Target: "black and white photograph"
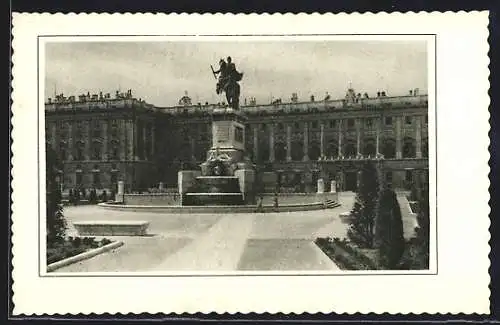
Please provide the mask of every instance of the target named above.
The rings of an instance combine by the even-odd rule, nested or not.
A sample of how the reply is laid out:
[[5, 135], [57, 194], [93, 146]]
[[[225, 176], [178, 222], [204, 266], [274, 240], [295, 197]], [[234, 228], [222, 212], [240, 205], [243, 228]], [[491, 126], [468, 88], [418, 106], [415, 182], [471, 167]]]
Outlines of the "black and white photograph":
[[323, 40], [267, 41], [264, 36], [260, 40], [176, 41], [94, 41], [58, 42], [56, 37], [45, 44], [45, 120], [47, 197], [46, 260], [49, 272], [226, 271], [314, 271], [336, 272], [364, 270], [429, 270], [429, 233], [428, 40], [409, 36], [407, 40]]
[[485, 313], [489, 307], [489, 147], [488, 12], [331, 14], [198, 14], [15, 14], [12, 22], [12, 214], [11, 219], [13, 313], [17, 315], [66, 315], [205, 314], [290, 313], [386, 314]]

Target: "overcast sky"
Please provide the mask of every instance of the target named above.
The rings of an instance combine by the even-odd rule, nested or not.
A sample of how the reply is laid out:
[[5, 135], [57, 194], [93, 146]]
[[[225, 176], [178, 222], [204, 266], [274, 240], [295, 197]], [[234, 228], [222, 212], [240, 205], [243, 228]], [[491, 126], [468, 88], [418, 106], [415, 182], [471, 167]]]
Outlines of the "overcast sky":
[[175, 106], [186, 90], [195, 103], [214, 103], [224, 101], [215, 92], [215, 81], [210, 69], [211, 64], [217, 69], [219, 59], [230, 55], [238, 70], [243, 72], [241, 102], [250, 97], [256, 97], [258, 103], [267, 104], [273, 98], [281, 98], [287, 102], [293, 92], [297, 92], [300, 100], [307, 100], [311, 94], [321, 100], [327, 91], [334, 98], [343, 98], [350, 81], [356, 92], [367, 92], [372, 96], [379, 90], [386, 90], [389, 95], [405, 95], [410, 89], [419, 88], [421, 93], [427, 93], [427, 50], [425, 41], [396, 42], [392, 41], [325, 41], [219, 42], [84, 42], [46, 43], [46, 98], [54, 96], [54, 90], [67, 96], [88, 93], [109, 92], [113, 94], [119, 87], [123, 92], [131, 88], [134, 95], [158, 106]]

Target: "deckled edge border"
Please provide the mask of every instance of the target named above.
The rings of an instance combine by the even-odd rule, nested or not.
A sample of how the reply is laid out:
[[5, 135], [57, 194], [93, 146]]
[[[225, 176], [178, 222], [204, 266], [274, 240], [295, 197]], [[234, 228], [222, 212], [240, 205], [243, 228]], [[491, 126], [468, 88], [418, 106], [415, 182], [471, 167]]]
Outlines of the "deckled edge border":
[[[453, 318], [472, 320], [482, 320], [489, 319], [479, 313], [466, 314], [438, 313], [434, 314], [422, 313], [393, 314], [389, 313], [324, 313], [320, 312], [316, 313], [305, 312], [299, 313], [292, 312], [288, 313], [271, 313], [267, 312], [259, 313], [254, 312], [246, 313], [220, 313], [216, 312], [204, 313], [142, 313], [138, 314], [130, 313], [107, 313], [49, 314], [33, 314], [29, 315], [23, 314], [12, 316], [14, 288], [14, 280], [12, 276], [14, 268], [14, 254], [13, 209], [13, 194], [14, 190], [12, 170], [14, 154], [12, 144], [14, 140], [12, 133], [14, 116], [12, 110], [14, 99], [15, 80], [14, 75], [15, 56], [14, 49], [14, 26], [11, 12], [9, 18], [11, 30], [10, 35], [11, 39], [10, 46], [11, 61], [9, 67], [9, 119], [9, 154], [9, 208], [10, 214], [8, 219], [9, 239], [9, 261], [8, 265], [9, 271], [9, 298], [8, 305], [10, 319], [31, 319], [86, 320], [90, 319], [127, 320], [165, 320], [188, 319], [193, 320], [222, 319], [228, 320], [236, 318], [231, 316], [237, 316], [237, 319], [244, 319], [238, 316], [259, 316], [248, 320], [273, 320], [291, 316], [301, 316], [295, 320], [309, 320], [313, 319], [322, 320], [312, 316], [331, 315], [342, 316], [338, 320], [370, 320], [376, 317], [384, 316], [384, 320], [392, 321], [401, 320], [432, 320], [439, 315], [441, 320]], [[208, 15], [213, 16], [224, 15], [235, 16], [239, 15], [252, 16], [280, 16], [284, 15], [303, 16], [347, 15], [351, 16], [366, 15], [386, 15], [417, 14], [422, 13], [429, 14], [436, 13], [440, 14], [477, 13], [482, 12], [486, 10], [432, 11], [411, 11], [383, 12], [362, 11], [349, 13], [342, 12], [336, 13], [320, 13], [316, 11], [309, 13], [271, 13], [266, 12], [260, 13], [201, 13], [197, 12], [191, 13], [182, 12], [164, 13], [139, 12], [105, 13], [91, 12], [87, 13], [65, 12], [50, 13], [44, 12], [16, 12], [16, 14], [45, 15], [55, 16], [78, 15], [127, 15], [156, 15], [191, 16]], [[487, 148], [490, 155], [488, 162], [490, 169], [487, 175], [490, 183], [488, 189], [490, 196], [488, 203], [490, 210], [489, 216], [490, 222], [489, 232], [490, 236], [488, 243], [490, 250], [488, 257], [491, 263], [487, 271], [491, 278], [492, 264], [495, 254], [492, 245], [493, 241], [492, 230], [495, 230], [496, 222], [493, 218], [493, 210], [491, 194], [495, 188], [490, 181], [495, 173], [491, 171], [492, 163], [496, 157], [492, 157], [492, 138], [493, 134], [491, 125], [494, 102], [492, 82], [496, 80], [491, 77], [492, 55], [491, 11], [489, 17], [489, 22], [486, 27], [488, 31], [487, 43], [488, 47], [487, 55], [488, 59], [488, 77], [489, 87], [487, 92], [489, 100], [488, 114], [488, 120], [490, 127], [488, 131], [490, 142]], [[490, 281], [490, 304], [492, 300], [493, 283]], [[494, 311], [492, 306], [490, 305], [490, 312]]]

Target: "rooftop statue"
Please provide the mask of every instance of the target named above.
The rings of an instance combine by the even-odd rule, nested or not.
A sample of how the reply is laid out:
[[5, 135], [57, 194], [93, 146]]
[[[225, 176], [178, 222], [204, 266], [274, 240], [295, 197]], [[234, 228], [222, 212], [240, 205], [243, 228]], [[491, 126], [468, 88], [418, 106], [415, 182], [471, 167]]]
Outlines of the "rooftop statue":
[[211, 67], [215, 78], [217, 79], [217, 75], [219, 74], [218, 81], [216, 87], [216, 93], [219, 94], [225, 92], [228, 105], [234, 109], [238, 109], [239, 107], [240, 85], [237, 83], [242, 80], [243, 74], [237, 71], [235, 65], [232, 61], [231, 57], [227, 57], [227, 63], [223, 58], [219, 62], [219, 70], [215, 71], [211, 65]]

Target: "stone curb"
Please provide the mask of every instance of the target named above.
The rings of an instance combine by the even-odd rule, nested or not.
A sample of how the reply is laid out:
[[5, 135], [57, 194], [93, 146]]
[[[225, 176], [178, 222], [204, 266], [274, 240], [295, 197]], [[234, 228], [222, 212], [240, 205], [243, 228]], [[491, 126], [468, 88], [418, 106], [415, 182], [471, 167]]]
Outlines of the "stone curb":
[[79, 254], [48, 265], [47, 266], [47, 272], [51, 272], [60, 268], [79, 262], [83, 260], [89, 259], [95, 256], [116, 248], [121, 247], [124, 243], [120, 241], [116, 241], [101, 247], [85, 252]]
[[[131, 211], [173, 213], [226, 213], [230, 214], [241, 213], [258, 213], [257, 206], [179, 206], [171, 206], [149, 205], [132, 205], [114, 204], [100, 203], [98, 206], [106, 209], [118, 211]], [[323, 202], [317, 202], [313, 203], [282, 205], [278, 206], [278, 211], [274, 211], [274, 207], [271, 205], [263, 205], [263, 213], [275, 212], [279, 213], [286, 212], [296, 212], [320, 210], [324, 210], [326, 208]]]

